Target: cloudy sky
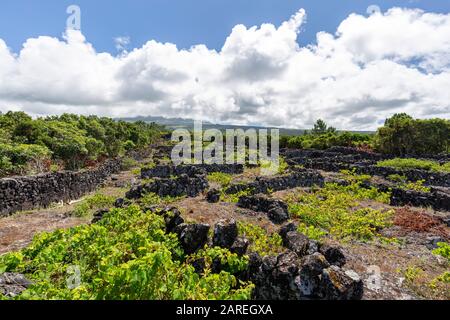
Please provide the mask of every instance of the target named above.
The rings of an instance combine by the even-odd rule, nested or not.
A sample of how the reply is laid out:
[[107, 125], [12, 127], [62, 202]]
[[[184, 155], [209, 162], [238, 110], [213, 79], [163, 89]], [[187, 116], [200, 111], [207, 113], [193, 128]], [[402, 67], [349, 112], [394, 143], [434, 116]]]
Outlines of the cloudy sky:
[[81, 30], [65, 30], [67, 1], [62, 1], [56, 6], [53, 1], [5, 1], [0, 4], [0, 111], [23, 110], [34, 115], [59, 114], [65, 112], [114, 116], [131, 116], [144, 115], [195, 118], [219, 123], [265, 125], [298, 128], [310, 127], [317, 118], [322, 118], [339, 129], [370, 130], [382, 124], [385, 118], [397, 112], [406, 112], [418, 118], [450, 118], [450, 1], [379, 1], [379, 11], [374, 7], [367, 9], [372, 2], [344, 0], [329, 5], [327, 1], [213, 1], [137, 1], [97, 2], [78, 1], [81, 11]]

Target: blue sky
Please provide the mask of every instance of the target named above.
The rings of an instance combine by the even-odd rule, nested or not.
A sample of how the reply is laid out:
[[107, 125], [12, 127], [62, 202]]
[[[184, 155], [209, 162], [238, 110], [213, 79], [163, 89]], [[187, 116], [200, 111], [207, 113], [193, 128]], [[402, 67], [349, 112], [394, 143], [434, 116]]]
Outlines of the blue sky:
[[[450, 0], [329, 0], [325, 1], [287, 0], [173, 0], [114, 0], [1, 0], [0, 5], [0, 111], [21, 110], [36, 116], [69, 113], [93, 114], [116, 117], [127, 116], [155, 116], [191, 118], [226, 124], [250, 124], [298, 128], [309, 128], [319, 117], [338, 129], [373, 130], [394, 114], [404, 112], [418, 118], [450, 117]], [[67, 7], [74, 4], [82, 8], [81, 31], [66, 31]], [[118, 50], [115, 41], [118, 37], [130, 38], [130, 42], [124, 50]], [[380, 12], [370, 15], [367, 10], [370, 5], [379, 6]]]
[[0, 36], [14, 52], [18, 52], [26, 39], [43, 35], [60, 37], [64, 29], [67, 16], [65, 10], [69, 4], [78, 4], [82, 10], [82, 30], [87, 39], [99, 51], [116, 52], [113, 39], [118, 36], [127, 36], [131, 38], [130, 48], [140, 47], [150, 39], [174, 43], [180, 48], [187, 48], [196, 44], [206, 44], [209, 48], [220, 49], [233, 26], [240, 23], [250, 26], [268, 22], [276, 25], [286, 20], [300, 8], [305, 8], [308, 15], [307, 23], [303, 27], [303, 32], [298, 41], [303, 45], [314, 42], [316, 33], [320, 31], [334, 32], [341, 21], [345, 19], [352, 12], [364, 14], [369, 5], [376, 4], [384, 11], [394, 6], [419, 8], [432, 12], [450, 12], [450, 1], [436, 0], [405, 0], [401, 1], [369, 0], [310, 1], [300, 0], [281, 1], [277, 0], [198, 0], [194, 1], [182, 0], [129, 0], [125, 1], [97, 0], [59, 1], [51, 0], [2, 0], [0, 4]]

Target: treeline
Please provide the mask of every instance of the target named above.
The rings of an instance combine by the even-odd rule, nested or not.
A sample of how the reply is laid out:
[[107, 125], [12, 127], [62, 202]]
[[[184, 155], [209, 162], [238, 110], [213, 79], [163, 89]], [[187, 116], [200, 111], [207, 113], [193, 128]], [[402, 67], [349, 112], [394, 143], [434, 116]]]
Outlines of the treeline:
[[154, 142], [160, 135], [163, 128], [159, 125], [142, 122], [134, 122], [116, 121], [110, 118], [93, 116], [81, 116], [70, 114], [33, 119], [24, 112], [9, 112], [0, 116], [0, 175], [25, 174], [41, 173], [46, 171], [60, 169], [75, 170], [88, 166], [104, 159], [123, 155], [128, 151], [142, 148]]
[[336, 146], [348, 147], [373, 148], [373, 135], [348, 132], [339, 132], [334, 128], [329, 126], [322, 120], [318, 120], [311, 131], [305, 131], [304, 135], [294, 136], [280, 136], [280, 148], [316, 149], [323, 150]]
[[446, 119], [427, 119], [429, 120], [414, 119], [405, 113], [401, 113], [393, 116], [385, 121], [385, 125], [378, 129], [374, 142], [376, 149], [382, 153], [398, 155], [400, 156], [407, 155], [429, 155], [450, 152], [450, 120]]
[[300, 136], [282, 136], [280, 139], [280, 148], [318, 149], [322, 150], [330, 148], [334, 146], [353, 147], [380, 152], [386, 154], [401, 156], [408, 155], [430, 155], [450, 152], [450, 120], [446, 119], [414, 119], [408, 115], [403, 113], [397, 114], [386, 120], [384, 126], [378, 129], [376, 133], [372, 134], [363, 134], [347, 132], [339, 132], [334, 128], [329, 126], [322, 120], [317, 121], [313, 129]]

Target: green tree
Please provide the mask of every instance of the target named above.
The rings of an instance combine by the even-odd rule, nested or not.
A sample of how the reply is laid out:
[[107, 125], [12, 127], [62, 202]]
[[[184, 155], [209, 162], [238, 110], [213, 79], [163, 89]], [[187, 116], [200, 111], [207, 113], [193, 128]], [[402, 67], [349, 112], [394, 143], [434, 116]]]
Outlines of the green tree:
[[324, 121], [321, 119], [318, 120], [317, 120], [311, 132], [314, 135], [319, 135], [327, 133], [335, 133], [336, 131], [336, 129], [332, 127], [328, 127], [328, 126], [325, 121]]
[[450, 120], [439, 119], [417, 120], [406, 114], [396, 114], [392, 117], [386, 120], [385, 125], [378, 129], [375, 139], [375, 143], [377, 150], [384, 153], [402, 156], [408, 154], [424, 155], [429, 154], [435, 154], [449, 151], [450, 141]]

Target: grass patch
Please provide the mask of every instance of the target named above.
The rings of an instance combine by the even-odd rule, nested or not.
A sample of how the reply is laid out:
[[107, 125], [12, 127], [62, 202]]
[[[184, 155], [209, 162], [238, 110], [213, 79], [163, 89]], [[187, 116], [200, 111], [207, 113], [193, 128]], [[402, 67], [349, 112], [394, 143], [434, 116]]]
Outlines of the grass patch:
[[169, 197], [171, 196], [161, 197], [154, 193], [148, 193], [143, 196], [143, 197], [139, 199], [139, 204], [144, 207], [147, 207], [157, 205], [169, 205], [186, 197], [182, 196], [184, 197]]
[[341, 170], [340, 173], [343, 179], [351, 183], [364, 182], [366, 182], [370, 181], [372, 177], [369, 175], [364, 175], [358, 174], [356, 173], [356, 169], [351, 169], [353, 170]]
[[269, 173], [274, 175], [277, 174], [282, 174], [286, 173], [289, 168], [289, 166], [283, 157], [279, 156], [278, 160], [279, 160], [277, 167], [272, 161], [259, 161], [259, 165], [260, 171], [264, 171], [267, 175]]
[[121, 164], [121, 168], [123, 171], [127, 171], [138, 166], [139, 165], [138, 161], [137, 161], [130, 157], [125, 157], [124, 159], [123, 157]]
[[439, 299], [446, 300], [450, 299], [450, 292], [449, 288], [450, 282], [450, 272], [447, 271], [437, 276], [433, 276], [429, 274], [422, 268], [418, 266], [409, 266], [403, 270], [399, 270], [399, 273], [405, 278], [404, 284], [419, 296], [429, 299]]
[[74, 207], [73, 215], [77, 217], [87, 217], [93, 215], [97, 210], [104, 209], [108, 209], [112, 207], [117, 197], [105, 195], [98, 193], [87, 197]]
[[446, 164], [440, 165], [437, 161], [427, 160], [423, 160], [411, 158], [396, 158], [394, 159], [379, 161], [376, 166], [383, 167], [389, 167], [398, 169], [403, 170], [418, 169], [427, 171], [442, 172], [450, 172], [450, 162], [444, 163]]

